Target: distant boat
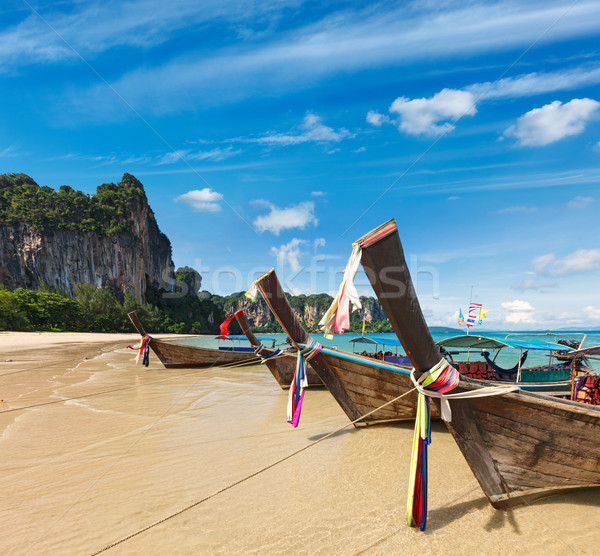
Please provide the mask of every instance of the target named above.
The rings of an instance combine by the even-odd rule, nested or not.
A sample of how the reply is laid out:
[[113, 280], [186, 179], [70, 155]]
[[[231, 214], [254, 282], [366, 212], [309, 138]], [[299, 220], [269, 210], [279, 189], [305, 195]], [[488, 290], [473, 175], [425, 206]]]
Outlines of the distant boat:
[[[526, 390], [539, 391], [568, 397], [571, 392], [572, 379], [576, 376], [580, 376], [592, 370], [584, 364], [584, 358], [575, 358], [571, 355], [575, 348], [555, 342], [550, 342], [534, 338], [535, 334], [510, 334], [502, 340], [473, 334], [457, 336], [438, 341], [437, 344], [448, 361], [464, 376], [485, 381], [499, 381], [505, 383], [513, 383]], [[517, 364], [511, 368], [504, 368], [495, 362], [499, 353], [512, 350], [517, 352]], [[530, 366], [524, 366], [529, 351], [542, 352], [550, 360], [545, 364]], [[478, 360], [479, 353], [484, 360]], [[575, 342], [579, 346], [583, 342]], [[556, 356], [560, 349], [560, 357]]]
[[[408, 392], [413, 388], [410, 377], [410, 367], [387, 362], [356, 354], [323, 347], [320, 352], [311, 360], [310, 364], [351, 421], [359, 420], [354, 426], [415, 419], [418, 396], [413, 392], [400, 399], [396, 400], [400, 395]], [[256, 280], [256, 284], [277, 320], [294, 343], [303, 349], [313, 341], [296, 317], [273, 269]]]
[[[497, 396], [449, 400], [452, 416], [451, 421], [446, 423], [486, 496], [494, 507], [504, 509], [519, 506], [549, 495], [574, 489], [600, 486], [600, 405], [589, 405], [534, 392], [520, 390]], [[391, 220], [362, 237], [358, 242], [364, 244], [361, 261], [387, 316], [419, 375], [433, 368], [441, 359], [439, 351], [425, 323], [405, 259], [395, 222]], [[482, 381], [461, 376], [458, 388], [452, 392], [477, 392], [483, 387]]]
[[[236, 315], [236, 319], [247, 339], [252, 346], [256, 353], [262, 360], [279, 384], [284, 389], [289, 389], [293, 379], [296, 367], [297, 355], [297, 350], [291, 347], [284, 349], [278, 354], [274, 348], [265, 347], [259, 339], [251, 331], [243, 312]], [[313, 368], [308, 364], [307, 377], [309, 387], [325, 386]]]
[[[149, 346], [166, 368], [218, 366], [231, 363], [255, 361], [259, 365], [259, 361], [252, 347], [244, 347], [234, 346], [230, 347], [210, 348], [188, 345], [178, 341], [159, 340], [152, 338]], [[142, 337], [148, 336], [135, 311], [127, 313], [133, 325]]]

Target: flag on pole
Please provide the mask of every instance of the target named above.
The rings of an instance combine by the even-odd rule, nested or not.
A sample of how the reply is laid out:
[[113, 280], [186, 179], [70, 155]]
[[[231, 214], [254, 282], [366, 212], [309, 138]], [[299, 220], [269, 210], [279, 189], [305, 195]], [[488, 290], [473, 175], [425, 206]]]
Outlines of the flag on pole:
[[458, 324], [461, 325], [464, 323], [464, 317], [462, 311], [462, 309], [459, 309]]
[[487, 310], [482, 307], [480, 308], [479, 321], [479, 325], [482, 325], [483, 319], [486, 318], [487, 314]]
[[480, 312], [482, 308], [482, 305], [477, 303], [471, 303], [469, 307], [468, 314], [466, 320], [466, 327], [473, 327], [476, 323], [480, 316]]

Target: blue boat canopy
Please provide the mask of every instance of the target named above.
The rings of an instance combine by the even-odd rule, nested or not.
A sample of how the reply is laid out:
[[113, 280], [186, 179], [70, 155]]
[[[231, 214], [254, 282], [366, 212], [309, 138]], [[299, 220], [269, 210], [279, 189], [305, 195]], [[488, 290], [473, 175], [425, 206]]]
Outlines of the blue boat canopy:
[[401, 342], [396, 338], [386, 338], [371, 336], [360, 336], [350, 340], [351, 343], [362, 343], [374, 345], [375, 344], [393, 346], [402, 346]]
[[451, 347], [465, 348], [488, 349], [499, 349], [507, 347], [518, 349], [553, 351], [573, 351], [573, 348], [557, 343], [534, 339], [521, 339], [513, 338], [502, 340], [481, 336], [473, 335], [463, 335], [445, 339], [437, 342], [437, 345], [444, 348]]

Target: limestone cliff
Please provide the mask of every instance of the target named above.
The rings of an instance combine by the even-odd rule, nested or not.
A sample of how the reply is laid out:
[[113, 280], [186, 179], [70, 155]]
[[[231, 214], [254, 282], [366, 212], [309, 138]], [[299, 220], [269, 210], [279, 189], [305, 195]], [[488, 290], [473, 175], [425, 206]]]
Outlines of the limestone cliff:
[[0, 284], [10, 291], [17, 288], [36, 289], [44, 287], [74, 295], [76, 283], [88, 283], [100, 286], [108, 285], [118, 291], [132, 293], [139, 302], [145, 302], [146, 283], [174, 292], [175, 280], [170, 241], [159, 229], [141, 183], [131, 175], [125, 174], [119, 184], [105, 184], [98, 187], [96, 196], [88, 196], [67, 186], [61, 186], [59, 193], [45, 186], [41, 188], [30, 178], [22, 174], [0, 175]]
[[[252, 302], [240, 292], [224, 298], [218, 303], [229, 313], [234, 310], [243, 309], [247, 320], [251, 327], [272, 329], [276, 324], [276, 320], [264, 300], [259, 296], [256, 302]], [[313, 332], [320, 332], [318, 325], [321, 318], [330, 305], [333, 299], [330, 295], [323, 294], [294, 296], [287, 294], [290, 304], [295, 315], [307, 330]], [[378, 300], [373, 297], [360, 297], [364, 309], [351, 313], [351, 323], [354, 323], [354, 329], [359, 330], [363, 316], [366, 312], [367, 331], [372, 327], [368, 326], [378, 324], [380, 329], [383, 322], [388, 325], [387, 318]]]

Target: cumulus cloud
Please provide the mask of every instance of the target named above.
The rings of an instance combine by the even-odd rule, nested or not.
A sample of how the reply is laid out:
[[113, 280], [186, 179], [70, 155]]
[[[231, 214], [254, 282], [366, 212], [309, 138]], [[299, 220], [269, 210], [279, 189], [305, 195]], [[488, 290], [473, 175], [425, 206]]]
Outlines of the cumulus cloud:
[[561, 276], [584, 273], [600, 268], [600, 249], [579, 249], [561, 259], [556, 257], [553, 253], [548, 254], [535, 258], [532, 262], [532, 266], [538, 275]]
[[399, 128], [403, 132], [414, 135], [434, 135], [453, 130], [455, 126], [451, 122], [455, 122], [464, 116], [472, 116], [477, 112], [473, 93], [465, 91], [445, 88], [430, 98], [410, 99], [401, 96], [393, 102], [390, 108], [390, 112], [399, 114], [401, 118]]
[[277, 259], [277, 265], [281, 270], [287, 263], [293, 272], [296, 272], [301, 269], [300, 258], [305, 253], [301, 251], [300, 246], [308, 244], [308, 240], [302, 240], [294, 237], [290, 242], [279, 247], [272, 247], [271, 252]]
[[323, 143], [336, 143], [352, 136], [350, 132], [344, 128], [336, 130], [323, 124], [321, 117], [311, 113], [307, 113], [304, 118], [298, 129], [286, 134], [275, 133], [252, 139], [245, 139], [244, 141], [262, 144], [279, 145], [287, 146], [312, 142]]
[[571, 209], [579, 209], [586, 208], [591, 205], [595, 202], [595, 198], [591, 197], [583, 196], [575, 196], [572, 200], [568, 202], [567, 207]]
[[534, 290], [534, 291], [547, 289], [557, 287], [557, 283], [545, 282], [538, 282], [533, 279], [529, 279], [512, 285], [511, 288], [520, 291]]
[[529, 302], [521, 300], [512, 300], [514, 301], [504, 302], [500, 304], [507, 312], [504, 319], [507, 324], [535, 324], [535, 319], [533, 313], [535, 309]]
[[370, 110], [367, 114], [366, 119], [367, 123], [369, 123], [377, 127], [381, 127], [383, 123], [389, 122], [389, 117], [385, 115], [375, 111]]
[[290, 205], [284, 208], [280, 208], [267, 201], [260, 200], [253, 203], [270, 208], [269, 214], [258, 216], [254, 222], [255, 226], [259, 232], [269, 231], [277, 235], [283, 230], [298, 228], [303, 229], [310, 225], [316, 226], [319, 222], [314, 213], [315, 205], [313, 201], [308, 201]]
[[534, 109], [519, 117], [516, 124], [507, 128], [504, 134], [507, 137], [515, 137], [520, 146], [543, 146], [560, 140], [566, 137], [582, 133], [590, 118], [600, 106], [600, 102], [587, 98], [575, 99], [563, 104], [558, 100], [539, 108]]
[[600, 309], [590, 305], [591, 306], [584, 307], [582, 310], [583, 314], [590, 320], [600, 320]]
[[224, 197], [220, 194], [208, 187], [203, 189], [190, 191], [175, 198], [176, 203], [184, 204], [192, 207], [195, 212], [217, 212], [221, 210], [221, 206], [219, 202]]

